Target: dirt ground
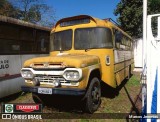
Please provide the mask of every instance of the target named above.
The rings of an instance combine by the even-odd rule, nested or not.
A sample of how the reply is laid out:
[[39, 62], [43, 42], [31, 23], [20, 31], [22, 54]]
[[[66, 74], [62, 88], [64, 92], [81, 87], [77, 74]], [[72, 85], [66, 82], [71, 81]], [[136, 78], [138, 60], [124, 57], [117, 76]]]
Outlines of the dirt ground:
[[[136, 115], [140, 115], [141, 111], [141, 90], [140, 77], [140, 73], [138, 72], [134, 72], [132, 77], [128, 81], [127, 79], [123, 81], [123, 82], [117, 89], [113, 89], [108, 86], [104, 86], [102, 90], [102, 101], [100, 106], [98, 110], [93, 115], [84, 113], [81, 111], [79, 99], [64, 96], [62, 97], [58, 97], [59, 101], [53, 105], [43, 107], [43, 113], [47, 113], [46, 116], [50, 116], [52, 114], [47, 114], [50, 113], [54, 114], [54, 117], [53, 117], [55, 121], [60, 121], [85, 122], [91, 121], [95, 122], [97, 121], [104, 122], [102, 121], [116, 122], [120, 122], [131, 121], [127, 119], [129, 115], [133, 114]], [[0, 103], [2, 104], [9, 103], [35, 103], [32, 99], [32, 94], [30, 93], [19, 93], [6, 98], [0, 99]], [[46, 120], [42, 120], [48, 122], [53, 121], [48, 119]], [[70, 117], [66, 119], [61, 119], [66, 117]]]

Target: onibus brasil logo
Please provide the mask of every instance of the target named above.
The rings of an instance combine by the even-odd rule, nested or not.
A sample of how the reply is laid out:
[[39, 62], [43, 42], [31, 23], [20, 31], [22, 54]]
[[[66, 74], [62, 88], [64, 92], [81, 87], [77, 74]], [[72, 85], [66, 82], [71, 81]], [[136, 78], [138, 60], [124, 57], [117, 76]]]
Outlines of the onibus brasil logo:
[[13, 113], [13, 104], [5, 104], [5, 113]]

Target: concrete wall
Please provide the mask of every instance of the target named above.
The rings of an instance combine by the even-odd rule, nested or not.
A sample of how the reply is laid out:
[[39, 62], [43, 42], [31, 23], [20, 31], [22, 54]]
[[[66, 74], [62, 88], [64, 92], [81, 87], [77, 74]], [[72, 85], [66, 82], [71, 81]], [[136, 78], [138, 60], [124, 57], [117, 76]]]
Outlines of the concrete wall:
[[134, 60], [135, 68], [142, 68], [142, 39], [139, 39], [135, 40], [133, 47], [134, 49]]

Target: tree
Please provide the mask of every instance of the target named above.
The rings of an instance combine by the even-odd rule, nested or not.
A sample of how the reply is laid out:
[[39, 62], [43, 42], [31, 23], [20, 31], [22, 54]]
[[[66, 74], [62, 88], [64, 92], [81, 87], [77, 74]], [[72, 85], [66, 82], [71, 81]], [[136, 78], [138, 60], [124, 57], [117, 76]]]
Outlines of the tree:
[[160, 6], [159, 8], [160, 4], [160, 0], [149, 0], [148, 3], [148, 13], [151, 14], [156, 14], [160, 12]]
[[6, 0], [1, 0], [0, 3], [0, 15], [9, 16], [7, 17], [12, 17], [16, 18], [17, 17], [17, 13], [15, 13], [16, 11], [12, 4]]
[[[29, 22], [36, 24], [42, 25], [44, 26], [48, 26], [50, 27], [54, 25], [55, 19], [55, 12], [52, 7], [49, 6], [43, 3], [42, 0], [10, 0], [11, 4], [16, 8], [14, 12], [18, 14], [17, 19], [19, 19]], [[47, 18], [46, 16], [50, 16], [50, 17], [51, 18]], [[51, 16], [49, 15], [53, 15]]]
[[[142, 26], [143, 20], [142, 22], [143, 14], [143, 0], [121, 0], [118, 4], [116, 9], [114, 10], [114, 14], [117, 16], [119, 16], [117, 20], [118, 22], [121, 26], [124, 31], [125, 31], [133, 37], [138, 38], [138, 37], [142, 37]], [[154, 14], [158, 13], [159, 10], [160, 12], [160, 1], [158, 0], [149, 0], [148, 3], [148, 14], [153, 14], [154, 12]], [[156, 22], [154, 22], [154, 25], [156, 25]]]

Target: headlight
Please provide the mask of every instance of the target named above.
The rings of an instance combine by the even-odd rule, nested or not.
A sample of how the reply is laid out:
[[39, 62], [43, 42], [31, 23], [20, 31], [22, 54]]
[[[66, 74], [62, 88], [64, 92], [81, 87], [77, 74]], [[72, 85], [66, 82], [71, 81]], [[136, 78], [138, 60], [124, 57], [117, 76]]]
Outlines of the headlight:
[[34, 75], [33, 75], [32, 71], [28, 70], [22, 70], [21, 72], [21, 76], [26, 79], [33, 79]]
[[63, 75], [66, 80], [77, 81], [80, 79], [80, 75], [78, 71], [65, 71], [64, 75]]

